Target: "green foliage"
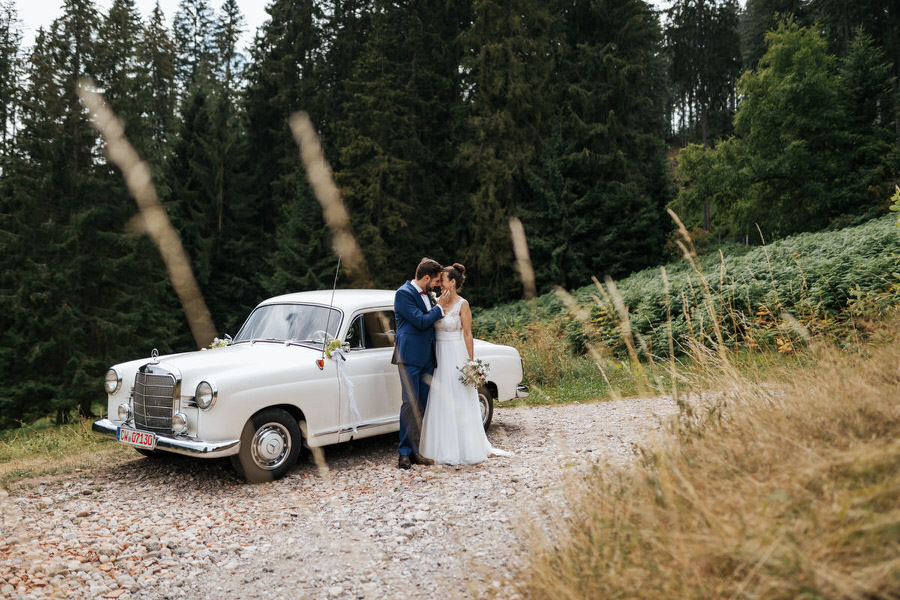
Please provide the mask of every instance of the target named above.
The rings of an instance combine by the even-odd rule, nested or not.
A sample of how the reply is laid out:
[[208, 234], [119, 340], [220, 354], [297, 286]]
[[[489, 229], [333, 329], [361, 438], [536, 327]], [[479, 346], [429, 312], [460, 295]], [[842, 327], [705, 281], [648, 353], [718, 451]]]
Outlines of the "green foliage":
[[679, 157], [678, 175], [683, 187], [674, 205], [690, 225], [699, 222], [699, 208], [705, 202], [712, 202], [719, 232], [746, 239], [753, 236], [757, 224], [769, 238], [869, 218], [882, 207], [900, 157], [890, 144], [893, 134], [882, 125], [885, 115], [880, 112], [878, 99], [889, 92], [886, 67], [868, 38], [860, 36], [838, 72], [835, 58], [827, 53], [824, 39], [814, 30], [801, 28], [787, 20], [767, 36], [768, 49], [755, 70], [745, 72], [738, 85], [744, 99], [735, 117], [735, 136], [717, 144], [712, 150], [689, 146]]
[[[248, 286], [258, 285], [271, 295], [323, 287], [322, 282], [328, 281], [334, 264], [320, 209], [309, 188], [288, 125], [289, 116], [296, 110], [306, 110], [321, 128], [328, 122], [324, 117], [326, 106], [322, 47], [326, 46], [326, 35], [321, 26], [323, 16], [318, 5], [277, 0], [267, 8], [270, 18], [259, 33], [248, 70], [244, 101], [246, 117], [248, 171], [251, 184], [246, 193], [254, 212], [248, 218], [258, 238], [263, 237], [256, 254], [243, 257], [244, 263], [257, 269], [258, 276], [248, 282]], [[264, 238], [273, 234], [274, 240]]]
[[[261, 296], [330, 285], [336, 258], [287, 124], [297, 109], [310, 113], [351, 214], [352, 226], [379, 287], [399, 286], [422, 255], [468, 264], [466, 296], [487, 306], [517, 296], [519, 285], [512, 271], [508, 219], [517, 215], [525, 225], [540, 290], [581, 285], [593, 274], [621, 276], [658, 262], [670, 227], [662, 209], [673, 194], [663, 144], [675, 113], [685, 116], [684, 133], [708, 140], [732, 129], [727, 116], [735, 109], [735, 3], [730, 0], [675, 2], [664, 45], [658, 13], [642, 0], [391, 2], [384, 0], [272, 1], [247, 61], [236, 46], [244, 24], [236, 1], [180, 0], [171, 28], [159, 6], [142, 22], [133, 0], [110, 0], [100, 12], [92, 0], [68, 0], [25, 57], [20, 28], [9, 0], [0, 0], [0, 297], [0, 423], [50, 414], [64, 422], [75, 409], [88, 414], [107, 364], [159, 350], [191, 347], [190, 337], [157, 251], [142, 233], [134, 203], [73, 92], [80, 76], [91, 75], [125, 125], [126, 134], [152, 170], [157, 191], [180, 231], [219, 332], [233, 331]], [[755, 70], [744, 78], [737, 134], [711, 149], [691, 145], [678, 157], [679, 205], [689, 227], [707, 226], [706, 245], [723, 235], [753, 238], [757, 221], [769, 237], [809, 228], [855, 224], [885, 209], [900, 163], [897, 142], [897, 13], [876, 2], [749, 0], [740, 21]], [[559, 319], [551, 328], [575, 349], [619, 339], [615, 317], [596, 307], [589, 332], [574, 318]], [[764, 34], [792, 11], [798, 24], [820, 22], [822, 35], [785, 23], [764, 42]], [[780, 338], [778, 314], [773, 311], [754, 318], [769, 323], [769, 343]], [[864, 284], [851, 300], [864, 312], [873, 300]], [[658, 340], [637, 326], [646, 352], [656, 352]], [[551, 296], [534, 304], [559, 316], [559, 302]]]
[[[900, 304], [900, 289], [892, 273], [896, 271], [900, 240], [891, 219], [883, 218], [836, 232], [799, 234], [763, 247], [732, 254], [704, 256], [699, 263], [711, 287], [713, 304], [729, 345], [769, 345], [776, 349], [775, 339], [795, 339], [793, 332], [780, 316], [788, 312], [810, 330], [827, 333], [835, 324], [834, 319], [863, 298], [885, 293], [889, 303]], [[701, 281], [685, 260], [665, 265], [671, 289], [667, 297], [659, 268], [642, 270], [616, 283], [629, 313], [630, 327], [637, 337], [639, 350], [644, 356], [665, 357], [668, 353], [667, 313], [671, 312], [671, 325], [677, 353], [686, 353], [692, 340], [714, 343], [713, 320], [704, 301]], [[534, 322], [553, 323], [560, 339], [565, 339], [568, 352], [583, 352], [588, 341], [609, 349], [621, 358], [627, 357], [615, 311], [594, 285], [575, 290], [572, 295], [589, 311], [590, 325], [585, 328], [552, 293], [541, 296], [532, 305], [523, 301], [474, 312], [476, 336], [499, 340], [518, 331], [527, 332]]]
[[550, 78], [555, 58], [552, 48], [554, 18], [545, 2], [532, 0], [481, 0], [473, 3], [472, 24], [464, 34], [462, 66], [466, 74], [465, 85], [472, 95], [466, 105], [466, 135], [460, 146], [458, 161], [472, 176], [474, 184], [462, 213], [471, 215], [461, 257], [468, 268], [470, 289], [479, 289], [476, 299], [493, 302], [509, 296], [517, 287], [515, 279], [509, 275], [512, 254], [508, 220], [525, 206], [528, 199], [527, 170], [540, 146], [545, 123], [550, 113], [552, 100], [549, 89], [543, 94], [535, 94]]
[[[454, 218], [461, 210], [458, 191], [463, 189], [453, 161], [462, 124], [459, 100], [461, 85], [459, 37], [469, 18], [470, 5], [467, 1], [437, 5], [375, 2], [369, 23], [369, 33], [343, 86], [341, 116], [333, 128], [339, 150], [336, 154], [335, 178], [342, 191], [356, 235], [364, 251], [377, 287], [395, 287], [411, 275], [419, 256], [440, 254], [445, 239], [459, 239], [460, 229], [470, 227], [473, 221], [460, 223]], [[358, 26], [353, 19], [347, 27]]]
[[668, 8], [665, 30], [665, 46], [669, 61], [669, 78], [674, 98], [673, 105], [678, 117], [679, 136], [705, 145], [709, 139], [716, 139], [730, 132], [732, 115], [737, 103], [735, 84], [741, 72], [740, 40], [738, 33], [739, 4], [734, 0], [678, 0]]
[[17, 26], [17, 15], [14, 2], [8, 0], [0, 3], [0, 157], [5, 157], [10, 150], [9, 146], [15, 126], [17, 109], [19, 104], [20, 86], [20, 78], [23, 65], [21, 50], [22, 33]]
[[661, 255], [664, 240], [663, 207], [670, 198], [670, 183], [661, 142], [665, 129], [665, 89], [664, 66], [658, 52], [661, 36], [659, 25], [645, 3], [628, 0], [601, 2], [575, 2], [563, 8], [557, 72], [553, 79], [559, 94], [558, 108], [536, 166], [529, 171], [530, 192], [518, 199], [524, 227], [535, 252], [539, 288], [546, 290], [553, 284], [574, 285], [596, 274], [617, 276], [654, 263]]

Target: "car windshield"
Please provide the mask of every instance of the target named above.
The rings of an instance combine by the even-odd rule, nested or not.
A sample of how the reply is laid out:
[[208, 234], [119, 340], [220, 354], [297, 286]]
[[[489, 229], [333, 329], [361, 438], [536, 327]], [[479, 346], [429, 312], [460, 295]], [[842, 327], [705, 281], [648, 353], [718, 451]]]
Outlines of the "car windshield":
[[293, 341], [303, 343], [322, 343], [325, 339], [332, 340], [336, 334], [341, 320], [341, 313], [337, 309], [318, 305], [296, 304], [273, 304], [260, 307], [253, 311], [234, 339], [234, 343], [253, 341]]

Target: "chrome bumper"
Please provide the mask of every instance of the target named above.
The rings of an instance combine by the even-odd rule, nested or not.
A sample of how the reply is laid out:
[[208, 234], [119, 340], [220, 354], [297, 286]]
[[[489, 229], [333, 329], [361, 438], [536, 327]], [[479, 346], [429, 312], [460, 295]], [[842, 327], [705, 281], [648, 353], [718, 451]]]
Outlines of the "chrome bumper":
[[[168, 436], [155, 433], [156, 439], [156, 449], [189, 456], [198, 456], [206, 458], [215, 458], [238, 454], [240, 446], [240, 439], [218, 442], [206, 442], [180, 436]], [[117, 429], [120, 425], [106, 418], [94, 422], [91, 429], [95, 432], [117, 438]]]
[[529, 394], [529, 389], [527, 385], [519, 384], [516, 389], [516, 399], [526, 398]]

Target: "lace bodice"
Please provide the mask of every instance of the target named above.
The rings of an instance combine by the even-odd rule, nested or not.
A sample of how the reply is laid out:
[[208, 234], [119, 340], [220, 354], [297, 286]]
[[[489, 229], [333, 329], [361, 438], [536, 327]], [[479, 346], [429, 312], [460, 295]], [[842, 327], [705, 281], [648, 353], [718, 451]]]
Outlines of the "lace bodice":
[[438, 332], [442, 332], [451, 333], [462, 332], [462, 327], [460, 315], [460, 310], [465, 299], [460, 297], [456, 304], [447, 311], [444, 317], [435, 323], [435, 330]]

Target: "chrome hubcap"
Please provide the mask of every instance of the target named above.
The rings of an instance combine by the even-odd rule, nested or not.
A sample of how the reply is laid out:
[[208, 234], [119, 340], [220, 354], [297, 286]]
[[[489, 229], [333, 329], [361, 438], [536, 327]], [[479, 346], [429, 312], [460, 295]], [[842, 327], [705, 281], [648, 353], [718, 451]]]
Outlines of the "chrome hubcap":
[[481, 415], [482, 423], [484, 423], [487, 417], [489, 404], [489, 400], [484, 393], [479, 393], [479, 402], [481, 411]]
[[282, 424], [273, 422], [264, 425], [257, 429], [251, 444], [252, 456], [255, 464], [259, 467], [266, 470], [274, 470], [283, 464], [289, 455], [291, 448], [291, 440], [289, 432]]

